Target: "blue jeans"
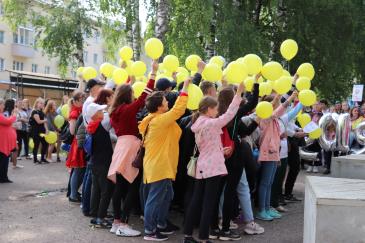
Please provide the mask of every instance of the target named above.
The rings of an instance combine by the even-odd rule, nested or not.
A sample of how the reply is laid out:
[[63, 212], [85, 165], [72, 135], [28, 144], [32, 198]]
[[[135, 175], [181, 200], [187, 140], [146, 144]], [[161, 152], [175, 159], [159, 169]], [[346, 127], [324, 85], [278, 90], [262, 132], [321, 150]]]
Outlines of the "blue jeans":
[[[82, 194], [82, 211], [85, 213], [90, 213], [90, 202], [91, 196], [92, 178], [92, 174], [91, 165], [92, 164], [88, 163], [86, 169], [83, 181]], [[92, 215], [95, 216], [97, 215]]]
[[75, 201], [78, 197], [78, 190], [82, 182], [85, 170], [85, 168], [73, 168], [70, 182], [70, 190], [71, 188], [70, 198], [74, 199]]
[[143, 188], [144, 210], [144, 229], [146, 234], [151, 234], [156, 232], [157, 227], [163, 229], [167, 227], [167, 218], [171, 201], [172, 201], [174, 194], [171, 179], [165, 179], [159, 181], [147, 184], [144, 184]]
[[244, 221], [248, 223], [253, 221], [254, 220], [251, 202], [251, 198], [249, 185], [247, 179], [245, 170], [244, 168], [241, 178], [237, 187], [237, 193], [240, 204], [242, 210]]
[[259, 197], [259, 210], [261, 211], [270, 209], [271, 191], [271, 189], [274, 179], [276, 171], [277, 166], [277, 162], [275, 161], [263, 161], [260, 166], [261, 170], [261, 178], [259, 184], [259, 189], [258, 193]]

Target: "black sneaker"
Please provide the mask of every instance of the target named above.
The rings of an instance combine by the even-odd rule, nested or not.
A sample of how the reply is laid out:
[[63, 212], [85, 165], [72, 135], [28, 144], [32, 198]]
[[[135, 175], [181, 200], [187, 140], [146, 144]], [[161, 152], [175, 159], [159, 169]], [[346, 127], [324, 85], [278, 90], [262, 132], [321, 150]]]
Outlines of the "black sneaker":
[[331, 173], [332, 172], [328, 169], [327, 169], [322, 173], [325, 175], [327, 175]]
[[287, 204], [286, 199], [285, 201], [284, 196], [281, 196], [279, 199], [279, 205], [282, 206], [286, 206]]
[[201, 242], [196, 240], [192, 237], [185, 237], [183, 241], [183, 243], [199, 243]]
[[146, 234], [145, 233], [144, 240], [149, 241], [164, 241], [168, 240], [168, 237], [165, 235], [160, 234], [162, 233], [157, 232], [156, 233], [150, 234]]
[[159, 228], [157, 228], [157, 232], [158, 232], [163, 235], [170, 235], [174, 233], [174, 230], [171, 229], [169, 225], [167, 225], [167, 227], [163, 229]]
[[77, 203], [81, 203], [81, 200], [79, 198], [75, 199], [74, 199], [70, 197], [69, 198], [69, 202]]
[[106, 220], [105, 220], [98, 218], [92, 218], [90, 222], [90, 226], [94, 226], [96, 228], [111, 228], [112, 226], [112, 224]]
[[209, 239], [214, 240], [219, 238], [220, 234], [220, 230], [218, 229], [214, 230], [211, 230], [209, 235]]
[[226, 241], [234, 241], [242, 239], [240, 238], [242, 237], [238, 234], [237, 234], [230, 230], [230, 231], [225, 232], [221, 232], [220, 237], [219, 235], [219, 240]]
[[288, 195], [284, 196], [284, 199], [289, 202], [300, 202], [303, 200], [296, 198], [294, 195], [290, 194], [292, 195]]

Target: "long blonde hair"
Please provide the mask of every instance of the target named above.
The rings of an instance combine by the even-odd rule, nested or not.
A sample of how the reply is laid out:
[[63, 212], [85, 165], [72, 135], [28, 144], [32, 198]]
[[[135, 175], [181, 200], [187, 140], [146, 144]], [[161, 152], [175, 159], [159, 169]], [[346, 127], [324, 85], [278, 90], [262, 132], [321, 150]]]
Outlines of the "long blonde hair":
[[37, 107], [39, 102], [43, 102], [44, 104], [44, 99], [40, 97], [39, 98], [38, 97], [34, 103], [33, 108], [33, 110], [37, 110]]
[[54, 100], [48, 100], [47, 104], [44, 110], [44, 112], [45, 114], [52, 113], [56, 112], [56, 104]]

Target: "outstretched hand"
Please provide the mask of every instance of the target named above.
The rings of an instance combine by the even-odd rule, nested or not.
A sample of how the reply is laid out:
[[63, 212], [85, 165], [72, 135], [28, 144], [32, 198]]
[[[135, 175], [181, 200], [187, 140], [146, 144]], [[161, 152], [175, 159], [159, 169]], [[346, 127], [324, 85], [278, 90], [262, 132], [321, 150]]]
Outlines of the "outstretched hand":
[[245, 89], [245, 87], [243, 83], [244, 82], [241, 82], [238, 87], [237, 90], [236, 94], [240, 96], [241, 96]]

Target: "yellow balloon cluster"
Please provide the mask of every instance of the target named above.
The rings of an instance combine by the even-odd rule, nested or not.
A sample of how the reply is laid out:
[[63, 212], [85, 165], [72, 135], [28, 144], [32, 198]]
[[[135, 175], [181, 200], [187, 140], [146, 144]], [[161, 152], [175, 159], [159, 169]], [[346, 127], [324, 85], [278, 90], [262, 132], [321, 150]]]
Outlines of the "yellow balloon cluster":
[[263, 119], [267, 119], [271, 117], [273, 112], [273, 108], [272, 104], [266, 101], [262, 101], [261, 103], [260, 101], [256, 107], [256, 113], [259, 118]]
[[263, 82], [259, 84], [259, 96], [262, 97], [266, 95], [270, 95], [272, 91], [272, 87], [266, 82]]

